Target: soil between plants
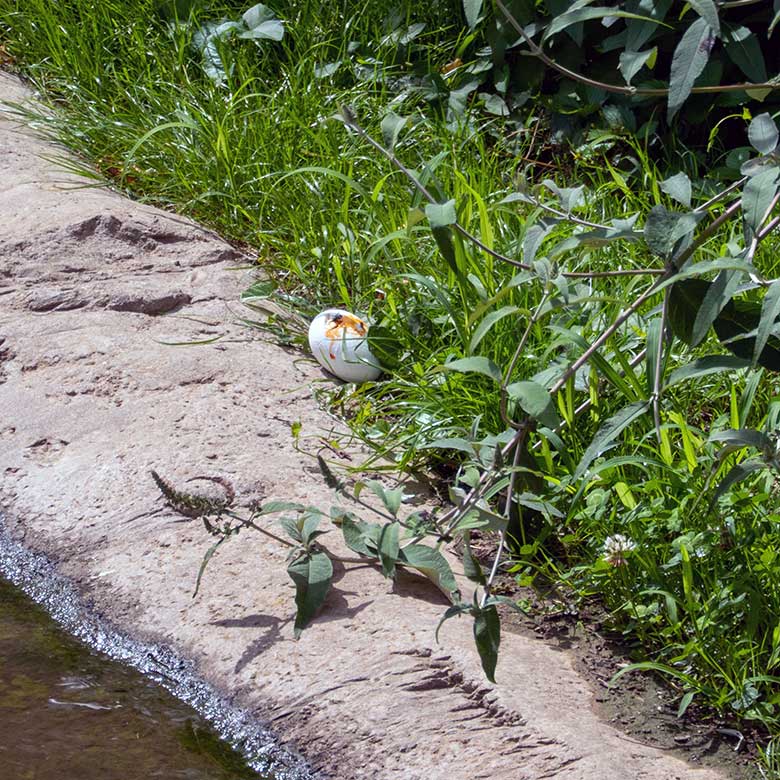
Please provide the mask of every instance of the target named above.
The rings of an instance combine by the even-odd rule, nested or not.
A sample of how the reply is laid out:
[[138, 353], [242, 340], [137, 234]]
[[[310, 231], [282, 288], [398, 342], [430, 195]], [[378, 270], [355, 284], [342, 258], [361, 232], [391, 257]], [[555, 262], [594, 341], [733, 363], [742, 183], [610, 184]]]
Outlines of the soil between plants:
[[[741, 777], [729, 769], [693, 766], [667, 751], [633, 741], [594, 712], [594, 696], [571, 656], [535, 639], [508, 631], [503, 637], [496, 686], [485, 683], [466, 621], [448, 621], [436, 645], [433, 631], [446, 606], [440, 594], [419, 578], [403, 575], [390, 585], [369, 567], [336, 566], [335, 586], [316, 623], [296, 642], [292, 637], [293, 591], [285, 571], [286, 548], [244, 533], [224, 546], [211, 564], [197, 600], [191, 597], [195, 574], [210, 540], [196, 522], [183, 522], [164, 508], [148, 473], [153, 468], [178, 485], [202, 475], [228, 480], [242, 503], [270, 497], [327, 507], [339, 502], [324, 483], [310, 454], [345, 430], [315, 404], [310, 388], [321, 372], [236, 322], [237, 298], [248, 279], [234, 269], [252, 259], [191, 222], [100, 189], [47, 161], [64, 152], [19, 126], [9, 113], [0, 116], [0, 392], [0, 505], [12, 534], [30, 549], [44, 552], [115, 627], [140, 639], [165, 644], [195, 664], [198, 674], [300, 751], [322, 777], [431, 779], [706, 780]], [[25, 102], [32, 98], [16, 80], [0, 73], [0, 101]], [[335, 533], [323, 539], [335, 554], [345, 552]], [[296, 445], [290, 428], [300, 421], [303, 431]], [[169, 345], [214, 340], [197, 347]]]

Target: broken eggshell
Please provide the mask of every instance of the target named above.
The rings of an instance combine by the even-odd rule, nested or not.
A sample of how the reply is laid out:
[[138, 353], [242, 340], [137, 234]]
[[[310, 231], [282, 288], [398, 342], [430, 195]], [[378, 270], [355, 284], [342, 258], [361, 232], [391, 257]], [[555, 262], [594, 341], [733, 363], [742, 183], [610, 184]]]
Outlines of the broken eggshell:
[[311, 322], [308, 334], [310, 347], [314, 356], [323, 368], [343, 381], [360, 383], [377, 379], [381, 373], [379, 363], [369, 349], [367, 341], [368, 326], [367, 322], [351, 312], [340, 309], [327, 309], [316, 316]]

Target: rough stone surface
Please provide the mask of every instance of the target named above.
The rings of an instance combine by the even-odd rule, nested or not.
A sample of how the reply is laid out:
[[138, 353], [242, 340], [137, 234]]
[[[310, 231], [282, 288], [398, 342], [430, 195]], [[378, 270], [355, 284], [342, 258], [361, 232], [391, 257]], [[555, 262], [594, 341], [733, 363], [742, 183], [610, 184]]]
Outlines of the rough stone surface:
[[[292, 636], [292, 589], [285, 572], [286, 548], [246, 532], [222, 548], [204, 580], [199, 597], [192, 599], [193, 580], [208, 540], [198, 523], [182, 521], [163, 510], [148, 473], [152, 467], [176, 482], [204, 474], [229, 479], [245, 499], [264, 496], [328, 506], [335, 502], [311, 459], [294, 448], [290, 423], [303, 422], [303, 438], [326, 434], [338, 425], [317, 407], [308, 386], [319, 370], [231, 322], [245, 278], [233, 270], [241, 255], [215, 236], [185, 220], [82, 183], [44, 159], [53, 149], [5, 115], [0, 127], [0, 503], [16, 536], [47, 554], [121, 630], [168, 643], [197, 663], [202, 675], [266, 721], [326, 775], [343, 780], [378, 778], [473, 780], [607, 779], [717, 780], [719, 772], [689, 766], [669, 754], [629, 740], [593, 715], [591, 692], [566, 657], [538, 641], [505, 634], [495, 687], [484, 682], [466, 621], [448, 621], [436, 646], [432, 632], [445, 607], [439, 594], [415, 577], [403, 576], [391, 587], [372, 569], [337, 566], [335, 588], [317, 622], [296, 643]], [[16, 81], [0, 74], [0, 100], [21, 101], [29, 98]], [[160, 343], [204, 340], [221, 334], [222, 340], [200, 347], [172, 347]], [[325, 543], [339, 551], [335, 533]]]

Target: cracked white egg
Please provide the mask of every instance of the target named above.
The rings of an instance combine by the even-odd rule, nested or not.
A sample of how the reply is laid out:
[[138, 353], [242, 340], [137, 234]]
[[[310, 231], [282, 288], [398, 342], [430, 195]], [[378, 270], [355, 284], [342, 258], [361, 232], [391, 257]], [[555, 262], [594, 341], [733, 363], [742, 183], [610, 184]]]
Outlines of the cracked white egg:
[[368, 348], [367, 335], [369, 326], [367, 322], [351, 312], [340, 309], [327, 309], [316, 316], [311, 322], [308, 333], [310, 348], [315, 358], [324, 369], [343, 381], [360, 383], [377, 379], [382, 372], [378, 361]]

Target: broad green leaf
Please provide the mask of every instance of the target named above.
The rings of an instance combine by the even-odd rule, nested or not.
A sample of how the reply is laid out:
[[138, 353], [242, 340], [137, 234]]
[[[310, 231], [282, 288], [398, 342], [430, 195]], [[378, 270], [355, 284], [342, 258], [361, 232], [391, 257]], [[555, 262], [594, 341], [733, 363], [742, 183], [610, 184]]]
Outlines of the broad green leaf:
[[710, 507], [714, 506], [718, 499], [728, 491], [733, 486], [747, 477], [754, 472], [766, 469], [767, 467], [763, 460], [751, 459], [734, 466], [719, 484], [710, 502]]
[[637, 51], [642, 48], [658, 29], [672, 4], [672, 0], [629, 0], [626, 4], [626, 10], [643, 15], [652, 21], [646, 21], [635, 19], [626, 19], [626, 32], [625, 51]]
[[387, 489], [382, 483], [377, 480], [369, 480], [366, 485], [382, 502], [384, 506], [393, 517], [397, 516], [399, 510], [404, 496], [403, 488]]
[[[619, 10], [614, 7], [576, 8], [568, 12], [555, 17], [551, 23], [546, 27], [542, 40], [543, 43], [552, 36], [561, 31], [578, 23], [594, 19], [617, 18], [635, 19], [645, 21], [651, 21], [658, 24], [659, 22], [651, 17]], [[670, 26], [665, 24], [663, 26]]]
[[[761, 320], [761, 306], [755, 301], [740, 299], [732, 299], [715, 320], [713, 325], [718, 338], [729, 351], [741, 358], [752, 360], [755, 354], [755, 340]], [[757, 364], [776, 372], [780, 372], [780, 339], [771, 334], [766, 344], [756, 360]]]
[[451, 599], [460, 592], [449, 564], [440, 552], [428, 546], [417, 544], [413, 544], [402, 548], [399, 553], [398, 564], [414, 569], [429, 579], [444, 593]]
[[481, 356], [473, 356], [452, 361], [439, 366], [437, 370], [454, 371], [461, 373], [477, 373], [489, 377], [495, 381], [500, 383], [502, 380], [502, 375], [500, 370], [496, 364], [488, 358]]
[[483, 0], [463, 0], [463, 5], [466, 21], [469, 29], [473, 30], [479, 21], [482, 10]]
[[741, 273], [731, 270], [724, 270], [719, 273], [715, 280], [711, 283], [697, 312], [693, 327], [690, 344], [695, 347], [703, 340], [715, 319], [732, 298], [743, 278]]
[[390, 578], [394, 577], [395, 571], [395, 566], [399, 556], [399, 533], [400, 525], [396, 522], [386, 524], [382, 529], [379, 537], [378, 552], [384, 576]]
[[678, 43], [673, 56], [669, 86], [668, 105], [668, 116], [670, 121], [678, 111], [690, 94], [696, 80], [706, 66], [714, 39], [713, 34], [713, 29], [702, 17], [693, 22]]
[[767, 343], [772, 332], [775, 327], [780, 316], [780, 280], [775, 279], [768, 288], [762, 302], [761, 314], [756, 336], [756, 341], [752, 359], [754, 364], [756, 364]]
[[549, 428], [554, 429], [560, 424], [560, 419], [556, 411], [554, 402], [548, 391], [542, 385], [532, 381], [518, 381], [507, 386], [506, 391], [509, 398], [518, 403], [525, 412]]
[[279, 523], [290, 538], [297, 542], [302, 543], [301, 526], [300, 518], [298, 519], [287, 517], [279, 518]]
[[239, 37], [243, 38], [258, 39], [268, 39], [276, 41], [281, 41], [284, 36], [284, 27], [281, 21], [277, 19], [273, 11], [263, 4], [256, 4], [244, 13], [242, 17], [248, 29], [247, 31], [242, 33]]
[[693, 361], [676, 369], [672, 372], [666, 385], [667, 388], [690, 379], [697, 379], [703, 376], [726, 371], [734, 371], [750, 367], [751, 361], [732, 355], [710, 355]]
[[497, 663], [500, 640], [500, 621], [496, 607], [492, 605], [484, 608], [475, 610], [473, 631], [476, 644], [484, 673], [490, 682], [495, 683], [495, 671]]
[[729, 446], [732, 450], [735, 448], [752, 447], [762, 452], [771, 449], [772, 445], [771, 439], [766, 433], [750, 428], [743, 428], [741, 429], [731, 429], [716, 432], [710, 435], [709, 441], [714, 442], [722, 442]]
[[712, 28], [717, 36], [720, 32], [720, 24], [717, 6], [714, 0], [687, 0], [689, 5], [693, 8], [700, 17]]
[[767, 155], [774, 151], [778, 144], [779, 135], [777, 126], [769, 113], [763, 113], [753, 118], [748, 128], [748, 138], [751, 144], [760, 154]]
[[585, 186], [583, 185], [573, 188], [569, 188], [561, 187], [553, 181], [549, 179], [545, 179], [542, 184], [555, 194], [558, 199], [561, 209], [568, 213], [574, 211], [585, 203], [584, 196]]
[[655, 254], [665, 259], [670, 257], [678, 241], [695, 230], [696, 225], [703, 218], [703, 214], [674, 212], [668, 210], [662, 206], [657, 205], [652, 208], [648, 214], [644, 228], [644, 239], [651, 251]]
[[401, 117], [392, 111], [389, 111], [381, 121], [381, 131], [385, 147], [390, 150], [394, 148], [401, 131], [408, 121], [408, 117]]
[[742, 71], [747, 78], [755, 83], [765, 83], [767, 79], [767, 71], [761, 47], [755, 35], [749, 28], [742, 26], [724, 25], [723, 29], [726, 54]]
[[623, 408], [604, 423], [591, 441], [577, 467], [574, 474], [575, 479], [581, 478], [593, 461], [613, 445], [618, 436], [630, 425], [646, 413], [649, 407], [649, 401], [637, 401]]
[[470, 531], [467, 530], [463, 535], [464, 543], [463, 555], [462, 557], [465, 576], [470, 580], [480, 585], [484, 585], [486, 581], [485, 576], [479, 563], [472, 553], [470, 543]]
[[431, 226], [431, 231], [441, 254], [450, 268], [455, 274], [459, 274], [460, 270], [458, 266], [453, 234], [452, 230], [448, 227], [436, 226]]
[[690, 208], [691, 204], [692, 191], [691, 182], [688, 176], [683, 172], [678, 172], [660, 183], [661, 190], [678, 202], [687, 208]]
[[693, 333], [699, 311], [710, 288], [711, 283], [701, 279], [693, 279], [689, 278], [675, 282], [671, 288], [668, 304], [668, 315], [669, 323], [675, 336], [688, 345], [693, 345]]
[[647, 64], [651, 69], [657, 56], [657, 47], [644, 51], [639, 51], [625, 50], [619, 54], [619, 68], [627, 85], [630, 85], [633, 77]]
[[258, 513], [257, 514], [262, 515], [271, 514], [286, 511], [303, 511], [308, 508], [302, 504], [296, 502], [278, 501], [269, 501], [262, 504]]
[[455, 206], [455, 200], [452, 199], [444, 203], [430, 203], [425, 206], [425, 213], [429, 221], [432, 228], [449, 226], [457, 222], [457, 216]]
[[321, 519], [321, 514], [307, 513], [303, 516], [303, 521], [301, 525], [301, 539], [304, 545], [307, 546], [326, 531], [318, 531], [317, 528]]
[[287, 570], [296, 587], [296, 602], [297, 610], [294, 627], [294, 634], [296, 639], [300, 636], [301, 632], [311, 621], [324, 602], [330, 589], [333, 573], [333, 568], [330, 558], [323, 552], [315, 552], [298, 558], [289, 565]]
[[473, 334], [469, 346], [469, 352], [473, 353], [490, 330], [496, 323], [520, 310], [518, 306], [504, 306], [503, 308], [488, 313], [480, 322]]
[[449, 449], [461, 451], [471, 456], [475, 455], [475, 449], [472, 443], [466, 439], [458, 437], [444, 437], [420, 445], [420, 449], [441, 449], [445, 450]]
[[438, 624], [435, 633], [435, 641], [439, 643], [439, 633], [442, 626], [447, 620], [471, 612], [471, 608], [469, 605], [462, 603], [458, 603], [449, 607], [445, 612]]
[[[367, 545], [367, 538], [371, 537], [373, 532], [369, 532], [366, 523], [345, 517], [341, 522], [341, 528], [345, 542], [350, 549], [359, 554], [369, 557], [376, 557], [376, 545]], [[378, 538], [379, 532], [379, 527], [377, 526], [375, 534]]]
[[749, 242], [767, 217], [774, 198], [778, 190], [778, 177], [780, 173], [780, 169], [773, 166], [751, 177], [744, 186], [742, 200], [742, 208], [746, 234], [746, 241]]

